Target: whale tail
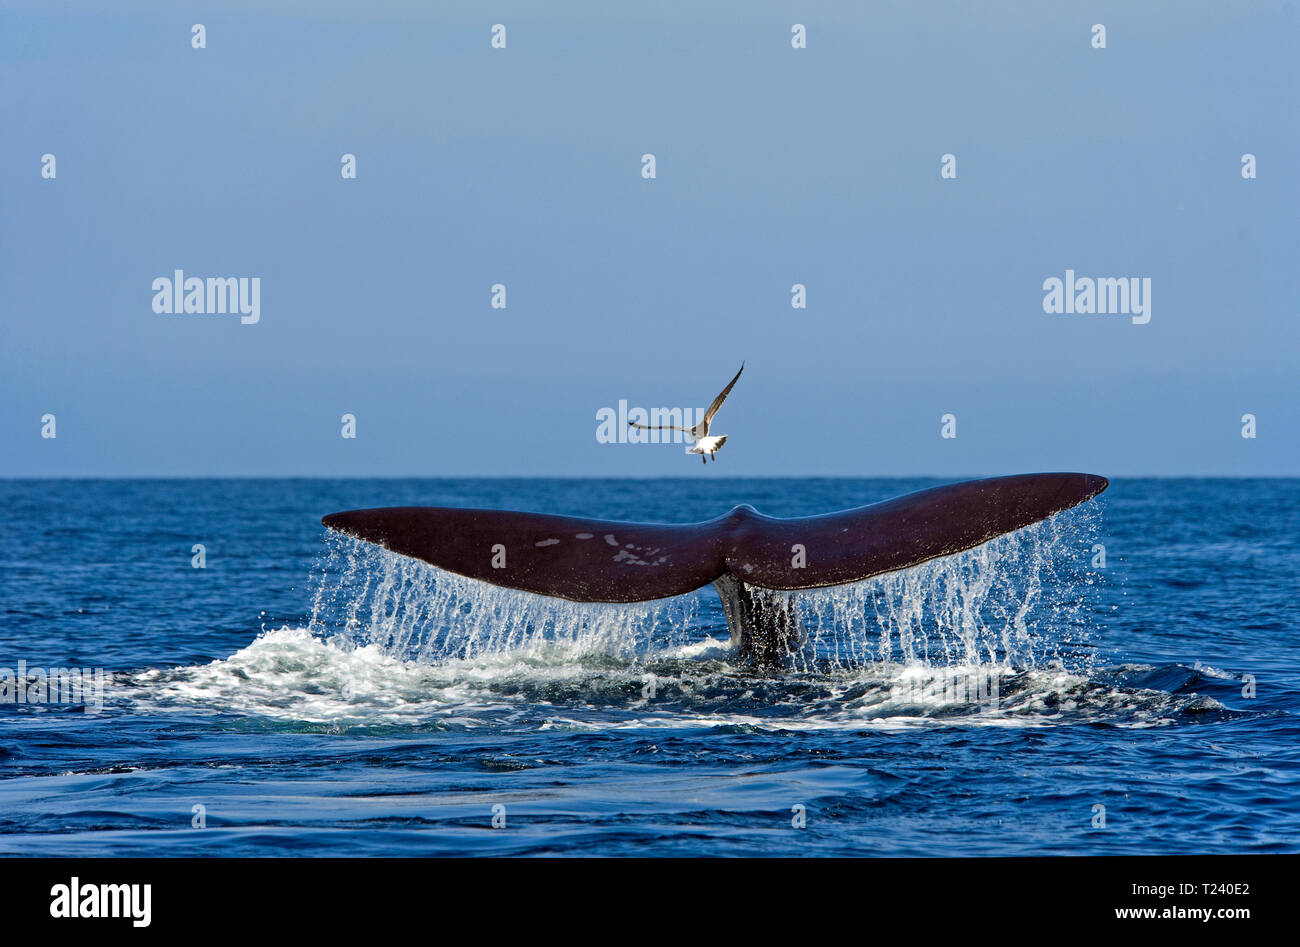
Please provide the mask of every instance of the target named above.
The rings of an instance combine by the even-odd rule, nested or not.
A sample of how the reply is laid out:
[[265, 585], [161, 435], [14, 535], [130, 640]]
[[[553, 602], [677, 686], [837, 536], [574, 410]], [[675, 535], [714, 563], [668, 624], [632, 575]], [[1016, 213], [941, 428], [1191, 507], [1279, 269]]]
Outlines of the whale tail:
[[784, 519], [766, 516], [746, 505], [708, 522], [676, 525], [623, 522], [524, 512], [426, 507], [396, 507], [333, 513], [321, 519], [326, 527], [458, 574], [509, 588], [583, 602], [634, 602], [685, 594], [712, 583], [721, 595], [733, 642], [741, 654], [763, 665], [777, 661], [796, 632], [789, 612], [756, 590], [799, 590], [854, 582], [969, 549], [1089, 500], [1108, 487], [1105, 477], [1079, 473], [1042, 473], [968, 481], [928, 489], [864, 507], [824, 515]]

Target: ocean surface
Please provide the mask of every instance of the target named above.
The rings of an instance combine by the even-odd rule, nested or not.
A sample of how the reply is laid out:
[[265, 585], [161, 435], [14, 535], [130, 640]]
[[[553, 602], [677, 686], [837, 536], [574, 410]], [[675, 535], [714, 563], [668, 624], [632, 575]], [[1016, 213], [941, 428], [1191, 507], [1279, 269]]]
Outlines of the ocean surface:
[[[0, 784], [0, 853], [12, 855], [1062, 855], [1300, 851], [1300, 648], [1296, 620], [1300, 551], [1300, 480], [1118, 480], [1096, 501], [970, 552], [869, 581], [795, 597], [806, 638], [779, 674], [757, 675], [729, 660], [725, 619], [713, 590], [642, 606], [578, 605], [495, 589], [325, 532], [318, 519], [337, 510], [393, 505], [478, 506], [675, 523], [714, 517], [743, 502], [775, 516], [821, 513], [886, 499], [939, 481], [890, 479], [734, 480], [0, 480]], [[90, 706], [29, 684], [51, 667], [85, 669]]]

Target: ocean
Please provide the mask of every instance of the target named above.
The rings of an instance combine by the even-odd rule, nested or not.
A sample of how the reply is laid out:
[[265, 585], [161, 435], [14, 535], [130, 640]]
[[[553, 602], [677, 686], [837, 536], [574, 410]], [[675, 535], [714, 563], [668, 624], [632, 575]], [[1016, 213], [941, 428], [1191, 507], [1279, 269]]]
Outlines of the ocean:
[[[0, 605], [0, 853], [11, 855], [148, 856], [366, 855], [977, 856], [1294, 852], [1300, 849], [1300, 654], [1294, 606], [1300, 567], [1300, 479], [1117, 479], [1098, 500], [966, 553], [852, 585], [795, 596], [805, 638], [779, 673], [757, 674], [730, 661], [725, 620], [713, 590], [642, 605], [581, 605], [494, 589], [326, 532], [319, 517], [334, 511], [396, 504], [488, 507], [674, 523], [712, 518], [743, 502], [771, 515], [803, 515], [853, 507], [937, 484], [925, 479], [535, 479], [419, 480], [0, 480]], [[82, 698], [17, 682], [52, 678], [48, 668], [84, 669]]]

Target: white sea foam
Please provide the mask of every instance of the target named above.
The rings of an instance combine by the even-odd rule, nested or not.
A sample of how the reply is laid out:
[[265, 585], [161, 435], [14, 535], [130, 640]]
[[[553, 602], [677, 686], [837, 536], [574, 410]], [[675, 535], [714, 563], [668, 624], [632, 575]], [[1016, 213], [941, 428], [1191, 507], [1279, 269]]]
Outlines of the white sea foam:
[[[233, 715], [337, 729], [393, 727], [427, 730], [491, 727], [512, 731], [706, 727], [732, 726], [759, 730], [896, 729], [924, 726], [1023, 727], [1104, 719], [1116, 726], [1155, 726], [1188, 709], [1194, 702], [1165, 692], [1122, 687], [1056, 668], [997, 671], [993, 693], [977, 684], [991, 673], [988, 665], [934, 667], [883, 663], [859, 669], [758, 677], [708, 655], [718, 648], [709, 642], [686, 646], [651, 661], [615, 661], [560, 645], [547, 644], [436, 664], [394, 658], [373, 645], [345, 649], [300, 627], [270, 630], [231, 657], [200, 666], [145, 671], [110, 690], [111, 703], [141, 710]], [[1202, 701], [1198, 710], [1218, 706]]]

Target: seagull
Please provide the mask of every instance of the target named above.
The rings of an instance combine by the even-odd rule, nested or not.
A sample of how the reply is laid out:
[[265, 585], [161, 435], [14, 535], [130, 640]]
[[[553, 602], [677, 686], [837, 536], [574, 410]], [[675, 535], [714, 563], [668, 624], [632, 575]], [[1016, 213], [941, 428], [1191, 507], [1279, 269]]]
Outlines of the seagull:
[[687, 435], [690, 445], [685, 453], [701, 455], [702, 463], [705, 463], [721, 449], [727, 439], [726, 435], [713, 436], [709, 434], [712, 420], [741, 375], [744, 367], [743, 361], [740, 370], [713, 401], [705, 413], [703, 420], [691, 428], [685, 428], [672, 425], [661, 425], [651, 426], [629, 421], [631, 427], [649, 430], [669, 429], [683, 432]]

